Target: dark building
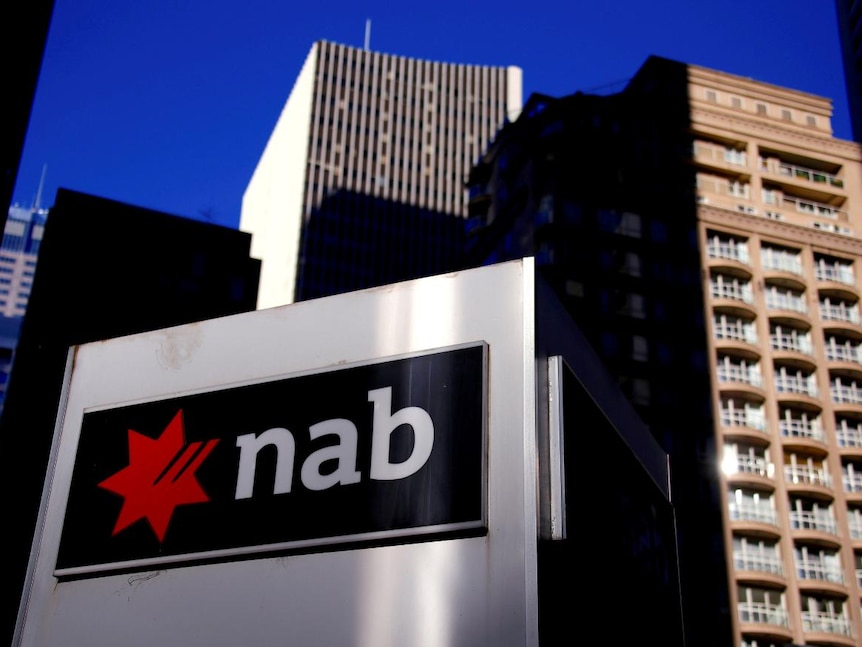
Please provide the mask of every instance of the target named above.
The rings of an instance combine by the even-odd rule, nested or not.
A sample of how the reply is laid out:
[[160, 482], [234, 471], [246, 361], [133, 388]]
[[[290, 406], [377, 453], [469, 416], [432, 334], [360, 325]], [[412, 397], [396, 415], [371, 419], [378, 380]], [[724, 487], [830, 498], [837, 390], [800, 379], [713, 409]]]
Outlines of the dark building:
[[837, 17], [848, 103], [854, 140], [862, 143], [862, 4], [856, 0], [835, 0]]
[[[577, 94], [557, 99], [533, 94], [519, 119], [503, 129], [470, 176], [470, 262], [475, 265], [531, 255], [670, 458], [672, 500], [677, 519], [682, 600], [687, 644], [700, 646], [811, 644], [851, 644], [862, 635], [857, 568], [862, 561], [862, 413], [862, 365], [859, 299], [860, 242], [857, 200], [862, 193], [859, 145], [831, 137], [829, 99], [652, 56], [621, 92], [605, 96]], [[619, 466], [605, 466], [610, 480]], [[603, 485], [597, 481], [593, 496], [600, 497]]]
[[190, 220], [60, 188], [46, 226], [0, 426], [6, 492], [15, 493], [6, 503], [7, 565], [5, 626], [11, 639], [53, 434], [69, 346], [192, 322], [255, 309], [260, 262], [249, 257], [250, 236], [228, 228]]

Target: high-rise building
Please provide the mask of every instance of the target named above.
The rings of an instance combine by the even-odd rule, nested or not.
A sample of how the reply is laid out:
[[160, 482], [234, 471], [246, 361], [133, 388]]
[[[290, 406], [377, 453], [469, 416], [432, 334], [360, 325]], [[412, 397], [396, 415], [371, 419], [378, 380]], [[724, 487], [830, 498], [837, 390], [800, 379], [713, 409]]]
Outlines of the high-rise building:
[[858, 0], [836, 0], [835, 4], [837, 16], [848, 102], [854, 139], [862, 143], [862, 3]]
[[[504, 128], [471, 174], [472, 260], [476, 264], [533, 254], [573, 316], [670, 456], [672, 493], [679, 531], [680, 576], [687, 644], [702, 646], [857, 645], [862, 638], [862, 286], [862, 153], [858, 144], [832, 137], [830, 99], [652, 56], [620, 93], [604, 96], [577, 94], [558, 99], [533, 94], [519, 119]], [[601, 482], [594, 489], [583, 496], [601, 497]]]
[[[252, 255], [262, 260], [259, 308], [451, 270], [453, 254], [461, 250], [461, 223], [451, 219], [467, 215], [464, 183], [470, 169], [507, 119], [516, 117], [521, 104], [521, 73], [519, 68], [439, 63], [364, 50], [320, 40], [312, 46], [243, 197], [240, 229], [253, 234]], [[399, 260], [369, 273], [369, 259], [382, 258], [381, 240], [386, 240], [386, 254]]]

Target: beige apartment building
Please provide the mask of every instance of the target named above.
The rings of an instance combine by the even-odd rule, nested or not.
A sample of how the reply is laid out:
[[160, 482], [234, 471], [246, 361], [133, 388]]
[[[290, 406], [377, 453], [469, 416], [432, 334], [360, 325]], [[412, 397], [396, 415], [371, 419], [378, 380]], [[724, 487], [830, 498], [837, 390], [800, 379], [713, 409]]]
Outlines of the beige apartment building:
[[862, 645], [862, 318], [862, 158], [859, 145], [831, 136], [831, 100], [689, 65], [690, 113], [705, 291], [706, 319], [725, 523], [725, 547], [729, 568], [731, 609], [736, 608], [735, 631], [738, 644], [749, 647], [786, 644]]

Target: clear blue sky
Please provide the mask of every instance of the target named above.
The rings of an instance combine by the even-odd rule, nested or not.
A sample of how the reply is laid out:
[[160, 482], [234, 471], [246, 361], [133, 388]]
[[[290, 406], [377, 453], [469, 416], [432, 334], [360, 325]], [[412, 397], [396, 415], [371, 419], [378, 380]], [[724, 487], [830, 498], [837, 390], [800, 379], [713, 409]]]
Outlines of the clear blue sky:
[[500, 1], [443, 0], [429, 3], [327, 0], [57, 0], [14, 198], [18, 203], [31, 204], [44, 166], [48, 168], [42, 206], [51, 206], [58, 186], [236, 228], [243, 192], [312, 42], [324, 39], [362, 47], [367, 19], [371, 19], [371, 48], [383, 52], [447, 62], [521, 66], [524, 74], [524, 100], [534, 91], [559, 96], [615, 84], [630, 77], [651, 53], [813, 93], [834, 100], [834, 135], [851, 138], [833, 0], [575, 0], [540, 3]]

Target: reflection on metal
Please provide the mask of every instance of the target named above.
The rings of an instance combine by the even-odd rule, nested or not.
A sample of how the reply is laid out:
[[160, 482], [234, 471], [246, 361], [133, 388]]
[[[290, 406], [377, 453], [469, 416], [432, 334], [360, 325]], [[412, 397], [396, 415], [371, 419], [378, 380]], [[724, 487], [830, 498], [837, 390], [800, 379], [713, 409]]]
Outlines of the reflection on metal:
[[549, 416], [549, 433], [548, 444], [549, 450], [548, 473], [550, 497], [550, 539], [559, 540], [566, 538], [566, 501], [564, 447], [564, 416], [562, 392], [563, 376], [562, 372], [564, 360], [561, 356], [550, 356], [548, 360], [548, 372], [549, 394], [548, 400]]

